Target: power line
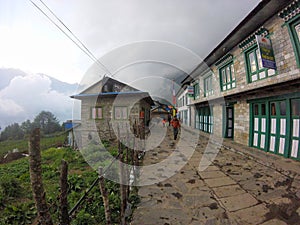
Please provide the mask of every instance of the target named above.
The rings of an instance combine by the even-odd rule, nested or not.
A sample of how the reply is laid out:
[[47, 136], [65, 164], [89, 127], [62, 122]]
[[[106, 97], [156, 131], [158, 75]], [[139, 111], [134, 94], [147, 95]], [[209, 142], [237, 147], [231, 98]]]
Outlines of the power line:
[[[80, 40], [63, 22], [45, 3], [41, 0], [40, 1], [52, 15], [53, 16], [54, 16], [73, 37], [73, 38], [68, 34], [48, 15], [47, 14], [44, 10], [31, 0], [29, 1], [45, 16], [62, 32], [79, 48], [93, 61], [102, 69], [109, 75], [112, 77], [112, 75], [111, 73], [104, 64], [101, 63], [93, 54]], [[73, 39], [74, 37], [75, 39], [75, 40]], [[80, 44], [77, 43], [79, 42]]]

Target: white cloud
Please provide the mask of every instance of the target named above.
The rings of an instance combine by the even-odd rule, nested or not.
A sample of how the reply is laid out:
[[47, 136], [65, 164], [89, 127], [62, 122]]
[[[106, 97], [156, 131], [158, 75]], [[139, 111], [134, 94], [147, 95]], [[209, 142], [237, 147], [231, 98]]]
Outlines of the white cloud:
[[20, 123], [28, 119], [32, 120], [37, 114], [43, 110], [50, 111], [62, 122], [67, 119], [72, 119], [72, 107], [73, 101], [70, 97], [65, 94], [57, 92], [58, 91], [51, 90], [51, 80], [46, 76], [33, 74], [22, 77], [18, 76], [11, 80], [10, 84], [5, 88], [0, 91], [0, 104], [1, 126], [5, 126], [14, 122]]
[[16, 116], [24, 112], [24, 109], [19, 105], [12, 100], [10, 99], [1, 99], [0, 97], [0, 117], [3, 118], [6, 116]]

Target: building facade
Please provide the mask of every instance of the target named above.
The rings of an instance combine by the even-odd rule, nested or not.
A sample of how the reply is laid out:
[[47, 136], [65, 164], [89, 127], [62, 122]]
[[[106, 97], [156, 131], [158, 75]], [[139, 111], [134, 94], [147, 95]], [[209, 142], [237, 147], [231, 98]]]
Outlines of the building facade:
[[81, 100], [81, 126], [76, 129], [76, 133], [81, 135], [76, 139], [81, 139], [81, 146], [85, 146], [89, 142], [94, 141], [114, 139], [120, 136], [120, 138], [129, 134], [135, 133], [135, 129], [139, 127], [145, 128], [148, 124], [150, 120], [150, 114], [151, 106], [154, 104], [152, 99], [147, 92], [143, 92], [111, 78], [105, 77], [100, 81], [78, 94], [70, 97]]
[[191, 126], [191, 109], [190, 105], [191, 101], [191, 97], [190, 97], [187, 89], [182, 92], [182, 93], [178, 95], [177, 104], [177, 113], [180, 120], [182, 124], [182, 125]]
[[289, 1], [269, 0], [271, 1], [261, 1], [257, 6], [199, 65], [184, 82], [194, 86], [194, 97], [191, 102], [191, 127], [195, 128], [208, 133], [213, 133], [218, 136], [232, 139], [236, 142], [253, 147], [260, 150], [277, 154], [289, 158], [300, 160], [300, 24], [300, 4], [299, 0]]

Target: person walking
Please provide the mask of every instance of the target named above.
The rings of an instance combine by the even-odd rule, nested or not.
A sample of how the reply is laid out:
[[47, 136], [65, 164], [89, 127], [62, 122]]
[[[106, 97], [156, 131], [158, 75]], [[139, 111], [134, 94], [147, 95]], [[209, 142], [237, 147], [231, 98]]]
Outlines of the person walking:
[[171, 125], [171, 114], [168, 114], [168, 118], [169, 126]]
[[165, 127], [166, 121], [166, 119], [164, 117], [162, 121], [163, 127]]
[[171, 123], [173, 127], [174, 140], [178, 139], [177, 138], [177, 134], [178, 136], [179, 129], [181, 125], [180, 126], [180, 121], [178, 120], [176, 115], [175, 115], [171, 122]]

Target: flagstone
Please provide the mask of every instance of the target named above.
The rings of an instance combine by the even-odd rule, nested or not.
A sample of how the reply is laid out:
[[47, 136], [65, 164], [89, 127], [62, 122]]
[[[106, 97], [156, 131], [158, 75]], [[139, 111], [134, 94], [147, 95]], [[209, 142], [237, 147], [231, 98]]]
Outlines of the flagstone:
[[237, 183], [229, 177], [227, 176], [225, 177], [218, 178], [206, 179], [204, 180], [206, 184], [210, 187], [218, 187], [228, 185], [232, 185]]
[[258, 202], [253, 196], [248, 193], [244, 193], [244, 194], [237, 195], [228, 197], [220, 198], [220, 200], [227, 210], [231, 212], [246, 208], [258, 204]]

